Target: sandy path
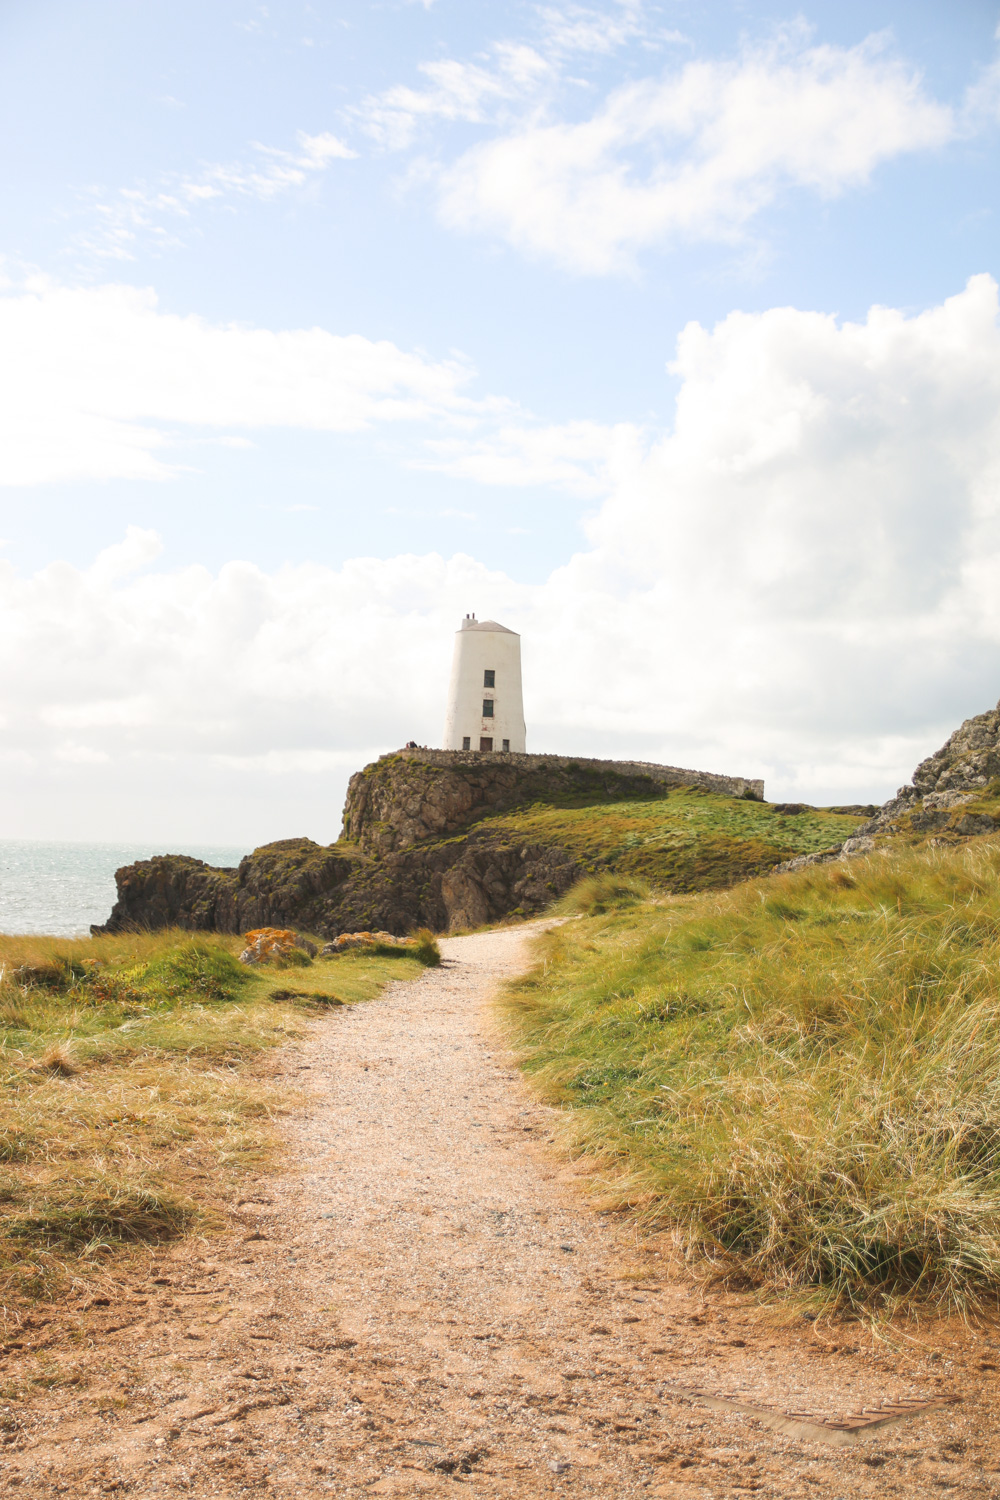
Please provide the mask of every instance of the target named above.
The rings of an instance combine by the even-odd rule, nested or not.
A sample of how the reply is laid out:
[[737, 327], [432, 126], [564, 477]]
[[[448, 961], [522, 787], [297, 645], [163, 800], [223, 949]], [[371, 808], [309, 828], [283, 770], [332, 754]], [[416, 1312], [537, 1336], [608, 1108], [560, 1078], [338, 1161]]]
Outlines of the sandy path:
[[[446, 966], [318, 1024], [308, 1045], [285, 1054], [285, 1067], [310, 1089], [309, 1105], [290, 1126], [296, 1169], [242, 1205], [247, 1222], [240, 1239], [175, 1253], [108, 1308], [80, 1309], [74, 1358], [89, 1382], [81, 1395], [66, 1387], [26, 1413], [9, 1404], [0, 1479], [23, 1494], [356, 1496], [466, 1493], [481, 1496], [670, 1497], [1000, 1494], [992, 1410], [983, 1399], [997, 1377], [975, 1366], [986, 1361], [958, 1339], [905, 1360], [863, 1352], [848, 1330], [820, 1336], [807, 1324], [782, 1330], [763, 1324], [746, 1301], [670, 1280], [654, 1246], [592, 1213], [547, 1141], [553, 1115], [533, 1101], [495, 1031], [489, 1002], [497, 983], [526, 964], [526, 928], [446, 941]], [[960, 1390], [962, 1406], [922, 1416], [849, 1450], [784, 1437], [739, 1414], [706, 1410], [668, 1393], [669, 1379], [755, 1392], [759, 1401], [835, 1414], [888, 1395]], [[55, 1343], [49, 1358], [70, 1359]]]

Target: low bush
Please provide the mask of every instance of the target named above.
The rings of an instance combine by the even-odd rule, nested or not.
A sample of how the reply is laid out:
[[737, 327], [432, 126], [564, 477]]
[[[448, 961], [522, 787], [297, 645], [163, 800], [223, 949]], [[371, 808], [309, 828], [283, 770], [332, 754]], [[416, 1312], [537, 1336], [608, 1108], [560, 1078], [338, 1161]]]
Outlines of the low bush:
[[690, 1249], [774, 1287], [809, 1291], [832, 1304], [885, 1308], [920, 1301], [963, 1311], [996, 1299], [1000, 1280], [1000, 839], [982, 839], [958, 849], [909, 850], [762, 879], [723, 893], [617, 905], [590, 900], [592, 914], [541, 937], [539, 965], [508, 992], [508, 1013], [524, 1064], [550, 1099], [567, 1107], [575, 1147], [590, 1155], [605, 1203], [630, 1210], [648, 1225], [679, 1229]]

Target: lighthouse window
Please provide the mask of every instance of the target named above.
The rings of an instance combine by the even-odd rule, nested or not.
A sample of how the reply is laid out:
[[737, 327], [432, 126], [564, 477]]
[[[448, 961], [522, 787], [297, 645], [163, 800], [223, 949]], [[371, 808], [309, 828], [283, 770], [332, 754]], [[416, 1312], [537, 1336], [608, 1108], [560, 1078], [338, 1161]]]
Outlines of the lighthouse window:
[[471, 736], [464, 736], [463, 738], [462, 749], [466, 751], [470, 750], [471, 746]]
[[493, 689], [495, 686], [495, 669], [486, 669], [484, 672], [484, 687]]
[[509, 739], [505, 738], [502, 742], [502, 749], [505, 753], [510, 751], [510, 743]]
[[494, 699], [483, 699], [483, 717], [494, 717]]

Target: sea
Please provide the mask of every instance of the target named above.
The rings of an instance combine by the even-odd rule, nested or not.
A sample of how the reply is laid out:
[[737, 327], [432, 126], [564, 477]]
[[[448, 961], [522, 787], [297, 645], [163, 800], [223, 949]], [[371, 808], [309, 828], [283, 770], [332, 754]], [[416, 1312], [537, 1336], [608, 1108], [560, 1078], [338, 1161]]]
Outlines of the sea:
[[115, 871], [124, 865], [159, 854], [178, 852], [192, 855], [214, 866], [233, 867], [251, 850], [250, 846], [192, 845], [177, 851], [164, 844], [96, 843], [0, 840], [0, 934], [89, 935], [90, 925], [106, 922], [116, 898]]

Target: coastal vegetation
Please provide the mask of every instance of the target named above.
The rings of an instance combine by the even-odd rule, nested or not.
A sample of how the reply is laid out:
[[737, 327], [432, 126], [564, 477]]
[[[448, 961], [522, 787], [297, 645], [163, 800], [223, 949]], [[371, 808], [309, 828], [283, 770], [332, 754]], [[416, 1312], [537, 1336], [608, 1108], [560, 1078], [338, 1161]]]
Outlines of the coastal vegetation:
[[665, 897], [621, 876], [590, 878], [563, 899], [567, 922], [539, 938], [535, 967], [506, 992], [506, 1013], [523, 1065], [548, 1100], [563, 1107], [569, 1147], [589, 1164], [594, 1192], [606, 1208], [631, 1212], [647, 1228], [666, 1231], [709, 1271], [808, 1299], [813, 1305], [885, 1313], [917, 1305], [966, 1312], [995, 1302], [1000, 1274], [1000, 838], [986, 837], [952, 847], [898, 845], [870, 856], [750, 881], [727, 891]]
[[303, 1036], [310, 1019], [333, 1007], [371, 1000], [390, 979], [411, 978], [440, 957], [426, 934], [412, 950], [378, 944], [325, 960], [297, 952], [294, 964], [248, 966], [238, 961], [241, 938], [167, 930], [80, 940], [0, 936], [0, 1294], [44, 1295], [123, 1247], [162, 1240], [220, 1222], [246, 1177], [267, 1165], [275, 1149], [275, 1121], [291, 1102], [288, 1086], [263, 1065], [268, 1051]]
[[853, 833], [862, 820], [860, 814], [812, 807], [775, 805], [690, 787], [672, 788], [649, 800], [540, 802], [486, 819], [479, 826], [502, 840], [556, 845], [566, 850], [590, 874], [609, 868], [620, 874], [640, 876], [663, 890], [683, 892], [720, 887], [769, 871], [777, 862], [837, 845]]

